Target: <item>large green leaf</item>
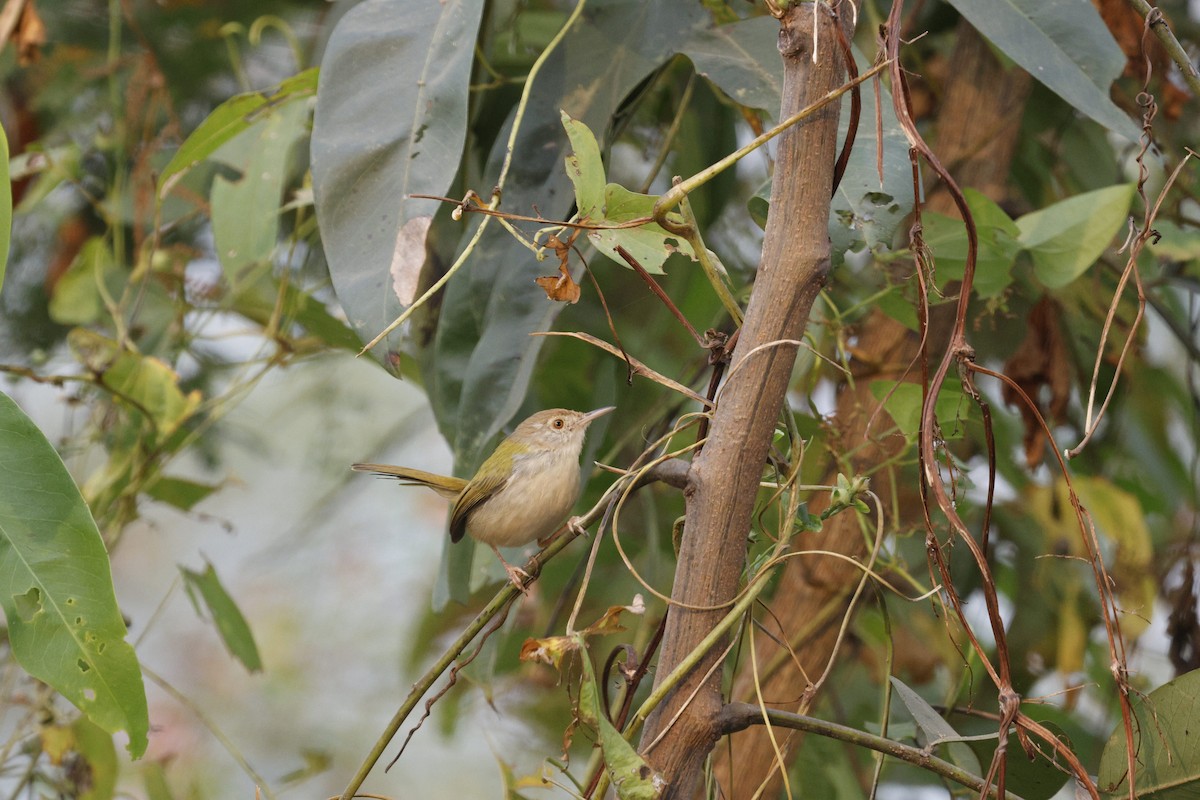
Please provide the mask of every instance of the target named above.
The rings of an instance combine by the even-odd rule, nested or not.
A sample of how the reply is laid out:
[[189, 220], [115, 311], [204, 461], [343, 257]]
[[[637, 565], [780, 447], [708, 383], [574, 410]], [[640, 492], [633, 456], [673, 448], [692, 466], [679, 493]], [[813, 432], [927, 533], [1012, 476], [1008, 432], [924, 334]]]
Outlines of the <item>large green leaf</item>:
[[8, 636], [14, 657], [29, 674], [53, 687], [108, 733], [124, 730], [129, 735], [128, 751], [139, 758], [147, 746], [148, 712], [140, 668], [132, 647], [125, 640], [126, 628], [116, 601], [107, 552], [89, 510], [57, 453], [39, 430], [9, 396], [0, 394], [0, 602], [8, 623]]
[[1125, 57], [1092, 4], [1083, 0], [949, 0], [971, 24], [1005, 54], [1043, 84], [1090, 118], [1131, 141], [1138, 140], [1139, 128], [1129, 116], [1115, 105], [1109, 96], [1109, 88], [1124, 67]]
[[[453, 444], [458, 475], [471, 475], [496, 434], [520, 410], [542, 340], [529, 333], [548, 329], [563, 306], [548, 300], [533, 280], [548, 269], [498, 226], [492, 226], [484, 235], [467, 265], [446, 288], [434, 345], [421, 366], [440, 428]], [[558, 117], [560, 109], [595, 131], [603, 131], [623, 100], [648, 74], [671, 58], [680, 41], [686, 41], [693, 31], [712, 26], [708, 14], [699, 5], [668, 0], [617, 0], [590, 8], [548, 58], [536, 80], [514, 148], [514, 167], [504, 188], [504, 207], [523, 213], [536, 207], [545, 218], [566, 219], [575, 198], [563, 165], [569, 146]], [[472, 554], [463, 547], [451, 548], [442, 573], [459, 598], [466, 595], [464, 578]], [[511, 115], [490, 153], [485, 174], [492, 181], [498, 173], [511, 123]], [[442, 580], [434, 601], [446, 599], [447, 583]]]
[[[1137, 748], [1134, 785], [1137, 797], [1143, 800], [1192, 800], [1200, 795], [1200, 737], [1197, 733], [1197, 721], [1200, 717], [1200, 670], [1192, 670], [1145, 696], [1139, 696], [1132, 702], [1136, 720], [1134, 731]], [[1124, 727], [1119, 723], [1104, 749], [1100, 760], [1098, 785], [1108, 799], [1128, 797], [1127, 753]]]
[[739, 104], [764, 110], [770, 115], [777, 116], [782, 88], [782, 60], [777, 47], [779, 24], [772, 16], [759, 16], [716, 28], [695, 30], [680, 46], [680, 51], [692, 61], [696, 73], [706, 78]]
[[1021, 217], [1016, 221], [1021, 245], [1031, 252], [1036, 276], [1046, 287], [1059, 288], [1068, 284], [1089, 268], [1110, 245], [1114, 237], [1125, 224], [1135, 190], [1134, 184], [1122, 184], [1077, 195]]
[[[337, 24], [324, 55], [311, 147], [316, 211], [333, 285], [354, 329], [367, 340], [376, 335], [412, 303], [426, 254], [425, 239], [438, 202], [410, 198], [413, 193], [444, 195], [458, 170], [467, 126], [468, 89], [476, 35], [483, 7], [483, 0], [452, 0], [414, 3], [409, 0], [367, 0], [349, 11]], [[382, 363], [390, 365], [386, 346], [375, 349]], [[395, 347], [400, 333], [387, 340]]]

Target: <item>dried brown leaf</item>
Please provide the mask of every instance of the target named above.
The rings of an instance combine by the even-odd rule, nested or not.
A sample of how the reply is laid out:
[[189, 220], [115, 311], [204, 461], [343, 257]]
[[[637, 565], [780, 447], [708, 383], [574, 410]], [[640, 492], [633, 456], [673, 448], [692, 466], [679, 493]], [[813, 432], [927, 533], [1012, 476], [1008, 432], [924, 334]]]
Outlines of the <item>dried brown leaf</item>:
[[24, 8], [13, 39], [17, 49], [19, 66], [27, 66], [40, 60], [42, 46], [46, 44], [46, 28], [32, 1], [28, 2]]
[[559, 275], [539, 277], [535, 279], [537, 284], [545, 291], [550, 300], [574, 304], [580, 299], [581, 293], [580, 286], [571, 278], [565, 260], [560, 264]]
[[[1004, 371], [1038, 407], [1035, 411], [1022, 402], [1018, 393], [1006, 385], [1003, 390], [1003, 399], [1009, 406], [1018, 405], [1025, 427], [1024, 443], [1027, 466], [1032, 469], [1041, 463], [1044, 453], [1046, 440], [1038, 420], [1038, 411], [1043, 417], [1061, 420], [1067, 407], [1071, 389], [1070, 366], [1067, 347], [1058, 323], [1061, 312], [1056, 303], [1048, 297], [1043, 297], [1030, 313], [1027, 336], [1005, 365]], [[1049, 388], [1048, 402], [1043, 400], [1042, 388]]]

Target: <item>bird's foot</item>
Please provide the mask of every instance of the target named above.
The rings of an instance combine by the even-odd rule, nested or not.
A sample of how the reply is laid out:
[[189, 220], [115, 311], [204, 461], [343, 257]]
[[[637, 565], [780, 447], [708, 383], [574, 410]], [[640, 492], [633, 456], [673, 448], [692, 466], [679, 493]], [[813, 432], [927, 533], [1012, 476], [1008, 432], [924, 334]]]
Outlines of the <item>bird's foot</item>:
[[584, 524], [584, 518], [579, 516], [573, 516], [568, 519], [566, 525], [567, 529], [578, 535], [586, 536], [588, 533], [586, 526]]
[[529, 584], [533, 579], [531, 575], [521, 568], [506, 562], [502, 562], [510, 582], [525, 595], [529, 595]]
[[495, 545], [491, 545], [493, 551], [501, 563], [511, 583], [525, 595], [529, 594], [528, 584], [534, 580], [530, 574], [521, 568], [511, 564], [504, 559], [499, 550]]

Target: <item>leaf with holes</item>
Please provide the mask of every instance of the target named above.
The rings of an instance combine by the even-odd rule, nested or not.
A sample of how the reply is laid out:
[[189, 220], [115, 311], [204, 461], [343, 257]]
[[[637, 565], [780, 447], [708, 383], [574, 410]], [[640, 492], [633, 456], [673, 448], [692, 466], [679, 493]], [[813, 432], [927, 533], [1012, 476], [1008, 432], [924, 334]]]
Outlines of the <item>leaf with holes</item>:
[[148, 712], [140, 668], [133, 648], [125, 640], [126, 628], [116, 601], [107, 552], [89, 510], [57, 453], [39, 430], [10, 397], [0, 394], [0, 602], [6, 618], [13, 657], [29, 674], [53, 687], [108, 733], [126, 730], [131, 757], [140, 757], [147, 746]]

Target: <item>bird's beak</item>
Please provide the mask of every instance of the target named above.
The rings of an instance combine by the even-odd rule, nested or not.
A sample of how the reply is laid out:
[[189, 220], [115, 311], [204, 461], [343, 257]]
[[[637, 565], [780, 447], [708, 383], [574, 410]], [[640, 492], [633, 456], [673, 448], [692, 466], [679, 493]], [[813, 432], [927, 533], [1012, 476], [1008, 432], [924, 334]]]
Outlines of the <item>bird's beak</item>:
[[616, 406], [610, 406], [597, 409], [584, 414], [583, 418], [583, 422], [589, 424], [596, 419], [614, 410]]

